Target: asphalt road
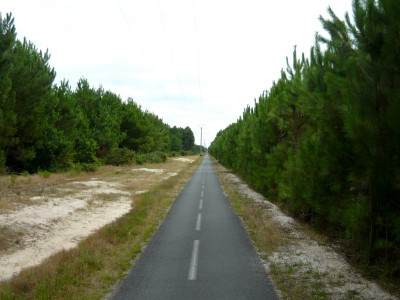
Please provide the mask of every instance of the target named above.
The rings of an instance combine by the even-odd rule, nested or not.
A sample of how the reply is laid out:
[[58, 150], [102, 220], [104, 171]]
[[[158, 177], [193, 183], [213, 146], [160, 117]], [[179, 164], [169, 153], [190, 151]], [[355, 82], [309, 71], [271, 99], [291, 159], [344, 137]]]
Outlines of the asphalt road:
[[112, 299], [279, 299], [265, 272], [257, 254], [244, 229], [239, 218], [235, 214], [220, 185], [219, 181], [207, 154], [203, 161], [175, 202], [165, 220], [133, 268], [114, 294]]

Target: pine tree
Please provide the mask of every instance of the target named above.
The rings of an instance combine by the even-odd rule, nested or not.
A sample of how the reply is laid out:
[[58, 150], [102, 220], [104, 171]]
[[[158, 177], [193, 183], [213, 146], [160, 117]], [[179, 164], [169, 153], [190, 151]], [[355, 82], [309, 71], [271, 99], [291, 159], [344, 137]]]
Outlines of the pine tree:
[[12, 91], [12, 87], [11, 70], [13, 62], [12, 57], [12, 50], [16, 41], [16, 32], [13, 19], [11, 14], [7, 14], [3, 21], [0, 13], [0, 173], [4, 172], [6, 167], [6, 160], [9, 148], [13, 142], [13, 136], [16, 131], [16, 117], [14, 109], [15, 107], [15, 96]]

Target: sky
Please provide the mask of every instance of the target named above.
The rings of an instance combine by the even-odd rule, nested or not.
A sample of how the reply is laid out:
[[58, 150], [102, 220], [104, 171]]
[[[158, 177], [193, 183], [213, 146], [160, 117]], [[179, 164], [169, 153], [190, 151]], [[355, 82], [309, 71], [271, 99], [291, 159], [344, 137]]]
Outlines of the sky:
[[327, 8], [331, 7], [342, 20], [346, 11], [351, 15], [351, 0], [149, 0], [2, 0], [0, 6], [2, 17], [11, 12], [14, 18], [18, 39], [27, 38], [43, 51], [48, 50], [51, 56], [50, 63], [57, 73], [55, 85], [66, 79], [74, 90], [80, 78], [86, 78], [91, 86], [96, 88], [100, 86], [120, 96], [123, 101], [131, 98], [144, 109], [154, 113], [171, 126], [183, 127], [190, 126], [195, 136], [196, 144], [209, 146], [219, 131], [236, 122], [248, 105], [252, 106], [259, 95], [271, 88], [273, 81], [278, 81], [282, 69], [286, 69], [286, 57], [291, 58], [295, 45], [299, 54], [304, 52], [307, 58], [314, 43], [316, 31], [324, 35], [318, 16], [328, 17]]

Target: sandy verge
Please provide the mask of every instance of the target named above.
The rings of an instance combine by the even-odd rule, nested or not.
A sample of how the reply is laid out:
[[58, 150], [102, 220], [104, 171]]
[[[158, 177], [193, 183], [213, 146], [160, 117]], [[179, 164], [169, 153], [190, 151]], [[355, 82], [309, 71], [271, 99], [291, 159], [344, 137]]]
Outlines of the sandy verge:
[[371, 299], [399, 299], [394, 296], [381, 289], [377, 284], [364, 278], [348, 263], [343, 255], [335, 250], [332, 246], [321, 244], [305, 233], [301, 228], [300, 224], [290, 217], [281, 212], [277, 206], [265, 199], [262, 195], [251, 190], [248, 185], [239, 178], [233, 174], [229, 173], [225, 170], [223, 174], [226, 178], [237, 186], [240, 193], [265, 207], [268, 215], [290, 238], [290, 243], [268, 257], [263, 262], [266, 272], [269, 273], [272, 266], [284, 269], [290, 266], [292, 269], [292, 276], [298, 276], [299, 279], [305, 274], [315, 274], [324, 284], [325, 288], [325, 292], [329, 295], [329, 299]]
[[46, 258], [64, 249], [69, 249], [74, 247], [87, 236], [130, 211], [134, 205], [134, 196], [147, 191], [159, 182], [176, 175], [188, 164], [195, 161], [190, 159], [168, 160], [165, 164], [151, 165], [147, 168], [117, 167], [106, 166], [101, 168], [94, 174], [81, 174], [74, 176], [61, 176], [56, 174], [47, 179], [34, 176], [17, 178], [14, 183], [5, 176], [0, 176], [0, 241], [4, 243], [0, 248], [0, 281], [6, 280], [17, 274], [24, 268], [40, 264]]

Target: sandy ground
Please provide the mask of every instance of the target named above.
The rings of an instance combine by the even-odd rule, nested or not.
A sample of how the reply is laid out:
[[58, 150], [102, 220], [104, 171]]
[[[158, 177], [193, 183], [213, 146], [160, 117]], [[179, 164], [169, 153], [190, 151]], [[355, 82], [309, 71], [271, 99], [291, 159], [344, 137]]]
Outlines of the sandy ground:
[[147, 191], [159, 182], [176, 175], [185, 166], [193, 162], [194, 157], [169, 159], [165, 164], [149, 165], [142, 167], [114, 167], [108, 166], [102, 167], [96, 172], [88, 175], [87, 173], [75, 175], [61, 174], [55, 174], [47, 178], [42, 178], [38, 175], [13, 177], [7, 176], [0, 176], [0, 281], [9, 279], [24, 268], [39, 264], [49, 256], [62, 250], [74, 247], [83, 239], [100, 228], [127, 213], [134, 205], [134, 196]]
[[[364, 278], [348, 263], [343, 255], [334, 249], [332, 245], [323, 245], [311, 237], [303, 230], [301, 225], [292, 218], [282, 213], [278, 207], [265, 199], [262, 195], [257, 193], [252, 190], [236, 176], [225, 171], [223, 175], [237, 186], [240, 192], [261, 205], [265, 207], [268, 215], [289, 237], [290, 243], [267, 257], [263, 262], [267, 273], [270, 273], [271, 267], [285, 269], [290, 268], [291, 276], [297, 276], [300, 281], [305, 275], [312, 274], [316, 281], [322, 285], [330, 300], [331, 299], [399, 299], [383, 290], [375, 283]], [[307, 276], [309, 281], [310, 276]]]

